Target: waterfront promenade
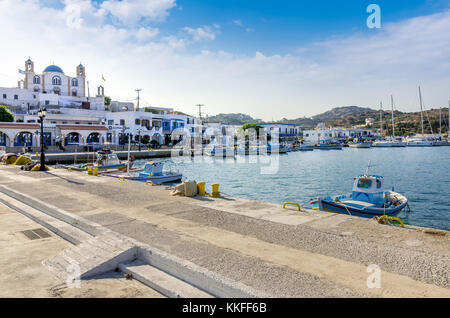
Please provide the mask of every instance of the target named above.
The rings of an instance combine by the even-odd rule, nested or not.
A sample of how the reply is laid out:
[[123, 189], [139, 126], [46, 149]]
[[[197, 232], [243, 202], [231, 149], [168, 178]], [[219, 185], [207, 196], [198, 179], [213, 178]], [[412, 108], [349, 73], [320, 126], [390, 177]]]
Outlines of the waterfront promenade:
[[[188, 198], [170, 196], [167, 187], [103, 177], [95, 177], [82, 173], [56, 169], [46, 172], [25, 172], [11, 166], [0, 166], [0, 236], [8, 240], [8, 248], [2, 249], [2, 264], [7, 273], [1, 276], [2, 296], [58, 296], [50, 292], [65, 282], [57, 267], [70, 256], [87, 264], [82, 270], [93, 273], [90, 279], [81, 279], [82, 290], [88, 284], [95, 284], [99, 296], [118, 296], [110, 291], [128, 289], [124, 296], [140, 295], [150, 297], [173, 294], [161, 291], [162, 282], [153, 271], [145, 266], [151, 265], [177, 277], [194, 286], [193, 290], [173, 282], [166, 283], [183, 295], [198, 295], [204, 291], [213, 296], [325, 297], [450, 297], [450, 233], [413, 227], [403, 228], [381, 225], [372, 220], [311, 210], [283, 209], [278, 205], [224, 196], [219, 198], [201, 197]], [[106, 242], [116, 249], [110, 258], [117, 261], [124, 272], [134, 272], [133, 277], [151, 287], [132, 285], [138, 281], [110, 277], [110, 286], [98, 278], [111, 272], [109, 253], [98, 251], [98, 259], [104, 258], [104, 262], [93, 262], [96, 241]], [[372, 263], [381, 269], [380, 288], [369, 288], [366, 281], [371, 273], [366, 269]], [[30, 241], [19, 231], [41, 227], [51, 234], [50, 238]], [[27, 215], [40, 225], [28, 222], [20, 213]], [[75, 291], [62, 288], [70, 298]], [[65, 237], [66, 242], [59, 238], [53, 231]], [[80, 296], [95, 296], [80, 292]], [[26, 259], [34, 260], [28, 265]]]

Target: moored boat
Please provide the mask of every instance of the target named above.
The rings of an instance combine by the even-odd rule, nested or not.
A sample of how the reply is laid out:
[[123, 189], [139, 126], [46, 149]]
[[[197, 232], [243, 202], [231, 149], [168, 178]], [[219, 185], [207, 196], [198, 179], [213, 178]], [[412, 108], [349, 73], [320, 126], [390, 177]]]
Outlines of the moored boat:
[[110, 173], [104, 174], [111, 177], [120, 177], [124, 179], [138, 181], [151, 181], [155, 183], [162, 183], [178, 181], [182, 179], [182, 174], [177, 171], [171, 171], [169, 172], [163, 171], [164, 164], [161, 162], [157, 163], [157, 162], [150, 161], [145, 164], [143, 168], [138, 171], [132, 172], [133, 171], [118, 173]]
[[371, 143], [369, 142], [364, 141], [360, 141], [357, 139], [347, 145], [351, 148], [371, 148]]
[[340, 150], [342, 149], [342, 145], [338, 143], [330, 142], [320, 142], [320, 143], [315, 145], [314, 148], [314, 149], [327, 150]]
[[227, 157], [234, 157], [236, 151], [232, 148], [224, 145], [218, 145], [214, 144], [208, 146], [204, 149], [203, 153], [208, 156]]
[[127, 163], [119, 160], [117, 154], [108, 149], [104, 149], [96, 153], [96, 158], [94, 162], [81, 164], [77, 165], [65, 165], [61, 167], [65, 168], [69, 168], [74, 170], [83, 171], [87, 171], [89, 166], [96, 168], [100, 171], [105, 171], [118, 170], [123, 169], [127, 167]]
[[347, 195], [341, 195], [333, 198], [329, 196], [324, 198], [320, 197], [311, 201], [313, 209], [351, 215], [356, 216], [370, 218], [377, 216], [396, 216], [408, 205], [408, 199], [403, 195], [393, 191], [384, 191], [383, 186], [384, 181], [383, 176], [371, 175], [367, 174], [357, 176], [355, 179], [352, 192], [347, 198]]

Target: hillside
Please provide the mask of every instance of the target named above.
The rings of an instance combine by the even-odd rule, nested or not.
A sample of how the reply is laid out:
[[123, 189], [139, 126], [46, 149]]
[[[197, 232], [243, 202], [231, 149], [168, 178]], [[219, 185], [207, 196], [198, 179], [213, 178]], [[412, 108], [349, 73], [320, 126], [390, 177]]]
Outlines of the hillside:
[[226, 123], [232, 125], [242, 125], [248, 123], [260, 123], [263, 121], [259, 119], [255, 119], [250, 116], [246, 114], [239, 113], [235, 113], [225, 114], [221, 113], [216, 115], [207, 117], [207, 122], [214, 123], [220, 122], [222, 123]]
[[[413, 112], [409, 113], [397, 111], [394, 111], [394, 122], [396, 130], [395, 135], [407, 135], [410, 133], [421, 133], [421, 117], [420, 112]], [[380, 126], [380, 111], [373, 110], [373, 111], [348, 116], [328, 122], [327, 125], [334, 126], [347, 127], [357, 125], [365, 125], [365, 118], [373, 118], [375, 121], [373, 127], [378, 129]], [[431, 109], [423, 112], [424, 126], [424, 132], [429, 134], [432, 133], [439, 133], [439, 109]], [[392, 125], [391, 121], [392, 115], [391, 111], [383, 111], [383, 133], [388, 135], [392, 134]], [[448, 133], [448, 108], [442, 108], [442, 133]]]
[[313, 116], [309, 118], [306, 117], [289, 120], [289, 119], [284, 118], [279, 122], [294, 124], [302, 126], [305, 128], [311, 128], [315, 127], [319, 123], [323, 122], [325, 123], [329, 123], [333, 121], [338, 120], [345, 117], [374, 112], [375, 110], [370, 108], [366, 108], [355, 106], [344, 106], [340, 107], [336, 107], [330, 110], [320, 114]]
[[[365, 125], [366, 118], [374, 118], [373, 128], [380, 128], [380, 111], [374, 109], [355, 106], [344, 106], [342, 107], [337, 107], [323, 113], [310, 117], [303, 117], [295, 119], [291, 119], [283, 118], [277, 122], [294, 124], [301, 126], [305, 129], [310, 129], [316, 127], [318, 123], [324, 122], [327, 126], [344, 127], [350, 127], [358, 125]], [[406, 112], [394, 111], [396, 131], [396, 135], [406, 135], [412, 133], [421, 133], [420, 116], [420, 112], [414, 112], [408, 113]], [[240, 113], [235, 114], [219, 114], [208, 118], [208, 122], [221, 122], [236, 125], [242, 125], [246, 123], [265, 123], [259, 119], [255, 119], [248, 115]], [[424, 110], [424, 133], [439, 133], [439, 109]], [[392, 134], [391, 111], [383, 111], [383, 128], [384, 134]], [[443, 133], [447, 133], [448, 129], [448, 108], [442, 108], [442, 129]], [[432, 128], [430, 130], [430, 122]]]

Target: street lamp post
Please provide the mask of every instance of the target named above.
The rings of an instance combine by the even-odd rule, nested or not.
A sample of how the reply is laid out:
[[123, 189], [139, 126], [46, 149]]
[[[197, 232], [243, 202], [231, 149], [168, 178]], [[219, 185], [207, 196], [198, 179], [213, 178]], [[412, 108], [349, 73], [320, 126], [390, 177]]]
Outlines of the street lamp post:
[[138, 129], [139, 137], [138, 138], [139, 148], [139, 152], [141, 152], [141, 129]]
[[45, 171], [45, 161], [44, 142], [44, 136], [43, 127], [44, 129], [43, 123], [44, 119], [46, 116], [46, 108], [42, 109], [39, 109], [38, 113], [38, 117], [40, 118], [41, 129], [40, 138], [41, 149], [40, 162], [40, 171]]

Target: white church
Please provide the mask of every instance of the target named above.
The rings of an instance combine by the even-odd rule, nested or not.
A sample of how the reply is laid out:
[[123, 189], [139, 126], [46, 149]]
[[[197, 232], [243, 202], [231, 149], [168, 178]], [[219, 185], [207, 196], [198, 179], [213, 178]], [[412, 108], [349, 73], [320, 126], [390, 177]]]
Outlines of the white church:
[[17, 88], [0, 88], [0, 104], [5, 104], [15, 111], [22, 111], [27, 112], [40, 107], [63, 106], [76, 106], [93, 110], [104, 110], [104, 92], [103, 87], [99, 86], [97, 96], [93, 97], [89, 96], [89, 89], [86, 82], [86, 71], [84, 65], [78, 65], [75, 70], [75, 76], [66, 75], [62, 69], [58, 66], [54, 65], [47, 66], [41, 73], [36, 73], [34, 62], [29, 58], [25, 63], [25, 71], [20, 72], [25, 75], [23, 79], [19, 80]]

